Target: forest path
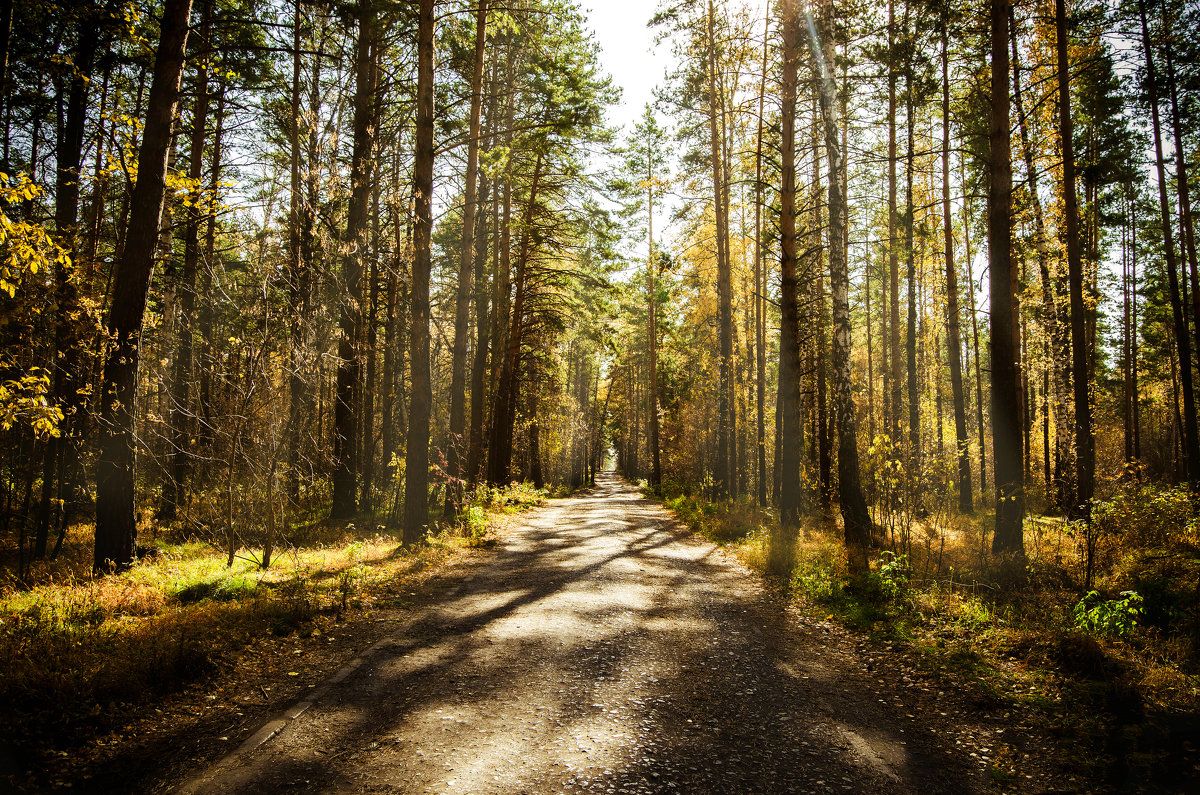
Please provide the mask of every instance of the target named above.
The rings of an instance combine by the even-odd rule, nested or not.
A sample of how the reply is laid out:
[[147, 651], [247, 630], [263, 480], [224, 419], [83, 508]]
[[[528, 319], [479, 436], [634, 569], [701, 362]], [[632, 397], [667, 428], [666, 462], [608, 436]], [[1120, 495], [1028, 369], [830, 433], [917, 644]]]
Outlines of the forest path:
[[897, 673], [869, 674], [870, 664], [844, 633], [802, 617], [713, 545], [684, 530], [664, 508], [607, 472], [591, 492], [539, 508], [507, 536], [490, 561], [379, 645], [355, 671], [325, 688], [313, 705], [266, 743], [214, 767], [184, 788], [192, 792], [370, 792], [497, 793], [588, 792], [969, 792], [991, 790], [979, 760], [967, 758], [927, 689], [895, 683]]

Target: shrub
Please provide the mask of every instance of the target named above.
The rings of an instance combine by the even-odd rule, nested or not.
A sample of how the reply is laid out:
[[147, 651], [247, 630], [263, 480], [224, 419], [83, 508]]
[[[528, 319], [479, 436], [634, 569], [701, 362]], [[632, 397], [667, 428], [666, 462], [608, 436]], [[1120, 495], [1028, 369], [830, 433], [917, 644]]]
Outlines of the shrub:
[[1098, 592], [1093, 590], [1088, 592], [1073, 609], [1073, 617], [1076, 626], [1092, 634], [1126, 638], [1130, 636], [1136, 627], [1142, 611], [1142, 597], [1135, 591], [1122, 591], [1119, 599], [1101, 600]]
[[1196, 533], [1196, 520], [1187, 490], [1183, 487], [1164, 488], [1160, 486], [1149, 485], [1140, 487], [1131, 487], [1116, 493], [1110, 500], [1095, 503], [1092, 514], [1092, 520], [1099, 534], [1121, 538], [1123, 547], [1160, 548], [1176, 543], [1194, 540]]
[[881, 555], [878, 572], [871, 575], [877, 585], [881, 596], [886, 600], [892, 602], [901, 600], [906, 596], [910, 582], [911, 570], [907, 555], [903, 554], [897, 555], [890, 551], [885, 550]]

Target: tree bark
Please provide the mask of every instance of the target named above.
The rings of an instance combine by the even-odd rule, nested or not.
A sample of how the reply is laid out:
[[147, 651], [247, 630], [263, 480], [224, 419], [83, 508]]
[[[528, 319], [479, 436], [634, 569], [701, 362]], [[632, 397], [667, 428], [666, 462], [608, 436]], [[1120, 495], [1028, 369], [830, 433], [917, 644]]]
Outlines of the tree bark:
[[766, 504], [767, 496], [766, 450], [765, 433], [766, 364], [765, 303], [764, 297], [767, 279], [762, 247], [763, 163], [763, 149], [764, 105], [767, 74], [767, 37], [769, 32], [770, 8], [764, 16], [764, 31], [762, 73], [760, 82], [756, 138], [755, 165], [755, 209], [754, 266], [755, 294], [754, 298], [756, 351], [756, 451], [757, 473], [757, 503], [761, 506]]
[[476, 10], [476, 29], [469, 120], [468, 153], [465, 180], [462, 241], [459, 256], [455, 309], [455, 332], [452, 355], [448, 449], [447, 462], [449, 479], [444, 509], [445, 516], [453, 516], [459, 511], [463, 497], [463, 470], [466, 457], [465, 418], [467, 343], [470, 299], [472, 291], [472, 272], [476, 209], [483, 71], [486, 40], [487, 0], [479, 0]]
[[517, 398], [519, 389], [520, 357], [524, 327], [523, 317], [527, 283], [527, 268], [531, 239], [531, 227], [534, 219], [543, 163], [543, 154], [539, 147], [531, 181], [529, 202], [519, 244], [515, 288], [507, 340], [497, 387], [489, 447], [489, 481], [495, 486], [507, 485], [511, 460]]
[[1171, 37], [1165, 2], [1160, 4], [1164, 37], [1164, 54], [1175, 156], [1176, 174], [1175, 182], [1179, 208], [1181, 254], [1188, 267], [1188, 271], [1193, 288], [1191, 292], [1192, 315], [1197, 344], [1200, 345], [1200, 271], [1198, 267], [1187, 171], [1187, 158], [1182, 135], [1182, 123], [1179, 105]]
[[962, 338], [960, 326], [957, 267], [955, 257], [950, 196], [950, 106], [947, 21], [943, 17], [941, 42], [942, 76], [942, 193], [947, 309], [947, 347], [951, 382], [958, 470], [958, 504], [960, 512], [969, 513], [973, 511], [969, 441], [967, 435], [961, 352]]
[[[911, 58], [905, 66], [906, 141], [905, 250], [906, 263], [907, 307], [905, 344], [908, 409], [908, 475], [911, 483], [920, 484], [922, 464], [919, 387], [919, 374], [917, 364], [917, 287], [914, 237], [915, 213], [913, 190], [915, 146], [915, 102]], [[909, 5], [906, 1], [904, 20], [905, 36], [911, 40]], [[922, 489], [918, 484], [913, 493], [914, 504], [920, 508], [922, 501]]]
[[[810, 35], [810, 47], [820, 90], [820, 103], [824, 123], [826, 158], [828, 166], [829, 265], [833, 328], [832, 372], [834, 404], [839, 443], [838, 458], [839, 495], [850, 573], [862, 577], [868, 570], [867, 552], [871, 534], [871, 519], [861, 484], [857, 443], [856, 407], [853, 399], [850, 358], [852, 349], [848, 267], [845, 230], [846, 196], [842, 175], [845, 165], [840, 145], [837, 112], [837, 92], [831, 66], [834, 62], [833, 35], [833, 0], [822, 0], [821, 29], [819, 35]], [[810, 33], [816, 31], [809, 20]]]
[[[901, 413], [903, 404], [902, 387], [903, 381], [900, 334], [899, 260], [896, 241], [897, 205], [897, 138], [896, 131], [897, 81], [895, 65], [889, 59], [888, 68], [888, 256], [889, 274], [888, 278], [890, 321], [890, 412], [889, 434], [893, 444], [899, 445], [901, 440]], [[895, 53], [895, 15], [894, 0], [888, 0], [888, 54]]]
[[1008, 27], [1009, 17], [1009, 0], [991, 0], [991, 110], [989, 128], [990, 151], [988, 165], [989, 184], [988, 227], [991, 322], [990, 348], [992, 371], [991, 408], [993, 427], [994, 471], [996, 487], [996, 522], [992, 548], [994, 554], [1024, 556], [1023, 527], [1025, 504], [1020, 407], [1021, 402], [1016, 343], [1013, 322], [1015, 301], [1011, 244], [1011, 204], [1012, 182], [1010, 139]]
[[653, 148], [658, 142], [648, 140], [647, 161], [648, 261], [647, 265], [649, 384], [648, 406], [649, 436], [651, 459], [651, 482], [655, 487], [661, 484], [662, 477], [658, 399], [656, 295], [656, 265], [654, 257], [653, 224], [654, 200]]
[[359, 7], [359, 29], [355, 63], [355, 85], [350, 189], [342, 265], [346, 291], [341, 301], [334, 423], [334, 453], [333, 492], [330, 518], [337, 520], [350, 518], [357, 512], [358, 481], [362, 463], [360, 459], [360, 424], [362, 420], [362, 385], [363, 279], [364, 261], [369, 250], [368, 219], [372, 179], [372, 159], [375, 135], [376, 73], [374, 62], [377, 55], [377, 10], [372, 2]]
[[1076, 496], [1068, 512], [1076, 518], [1090, 518], [1090, 504], [1093, 493], [1095, 458], [1091, 403], [1091, 380], [1087, 339], [1085, 335], [1086, 310], [1083, 299], [1083, 269], [1080, 250], [1078, 203], [1077, 199], [1068, 53], [1068, 41], [1065, 0], [1055, 0], [1059, 141], [1063, 162], [1063, 192], [1065, 223], [1065, 247], [1067, 253], [1071, 316], [1071, 339], [1075, 416]]
[[[292, 60], [293, 69], [290, 102], [291, 117], [288, 130], [290, 151], [289, 273], [289, 412], [286, 473], [288, 498], [294, 505], [300, 501], [300, 484], [301, 430], [310, 402], [310, 390], [304, 374], [304, 358], [312, 289], [312, 245], [313, 207], [305, 197], [306, 187], [302, 178], [302, 163], [304, 159], [300, 139], [301, 115], [301, 0], [295, 0], [293, 25]], [[310, 174], [316, 167], [310, 132], [308, 167]], [[315, 57], [313, 81], [318, 82], [320, 57]]]
[[719, 130], [724, 122], [720, 117], [722, 106], [717, 87], [717, 46], [715, 36], [715, 15], [713, 0], [708, 1], [708, 88], [711, 167], [714, 193], [714, 212], [718, 282], [720, 364], [718, 390], [718, 447], [715, 473], [719, 495], [726, 496], [733, 494], [736, 488], [735, 456], [732, 436], [734, 432], [732, 391], [733, 385], [733, 336], [731, 271], [725, 197], [726, 189]]
[[797, 269], [795, 127], [798, 62], [800, 58], [800, 18], [795, 0], [784, 0], [780, 5], [782, 32], [782, 55], [781, 100], [782, 113], [780, 220], [781, 260], [780, 270], [781, 292], [781, 325], [777, 417], [780, 523], [777, 536], [771, 542], [771, 567], [778, 575], [787, 575], [792, 565], [796, 532], [800, 522], [802, 499], [800, 472], [803, 447], [803, 430], [799, 413], [801, 366]]
[[135, 485], [135, 447], [134, 428], [137, 406], [137, 380], [140, 340], [165, 192], [165, 175], [187, 39], [191, 0], [165, 0], [146, 117], [138, 159], [138, 178], [130, 205], [130, 218], [123, 255], [114, 278], [113, 298], [106, 325], [110, 342], [101, 383], [100, 453], [97, 463], [96, 527], [93, 567], [97, 572], [128, 567], [133, 561], [136, 526], [134, 511]]
[[429, 287], [432, 258], [432, 202], [434, 158], [434, 0], [420, 0], [419, 4], [414, 179], [415, 212], [413, 268], [411, 282], [410, 368], [411, 392], [406, 454], [403, 530], [403, 542], [408, 545], [421, 541], [428, 518], [428, 484], [430, 428], [432, 403], [430, 368], [430, 310]]

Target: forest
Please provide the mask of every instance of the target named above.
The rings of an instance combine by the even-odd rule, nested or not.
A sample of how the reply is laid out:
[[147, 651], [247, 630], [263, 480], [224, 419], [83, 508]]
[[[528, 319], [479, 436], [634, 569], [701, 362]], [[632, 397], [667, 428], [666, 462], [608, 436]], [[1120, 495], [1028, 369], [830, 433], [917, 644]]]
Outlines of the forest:
[[[67, 710], [49, 735], [112, 721], [112, 704], [145, 699], [151, 673], [129, 674], [138, 655], [172, 668], [164, 693], [212, 671], [207, 655], [224, 651], [235, 604], [275, 629], [300, 590], [308, 594], [286, 631], [368, 593], [365, 565], [489, 545], [491, 516], [589, 487], [611, 468], [804, 602], [863, 633], [969, 655], [974, 671], [1002, 658], [1084, 682], [1072, 702], [1109, 717], [1079, 732], [1095, 739], [1135, 714], [1189, 716], [1188, 737], [1200, 737], [1200, 425], [1200, 275], [1191, 201], [1200, 201], [1200, 6], [1190, 0], [810, 0], [661, 0], [649, 24], [672, 65], [633, 125], [609, 122], [622, 97], [576, 0], [0, 0], [0, 659], [11, 674], [0, 693], [18, 711]], [[309, 557], [317, 548], [345, 556], [319, 586]], [[272, 588], [277, 610], [264, 619], [260, 586]], [[88, 663], [61, 659], [81, 643]]]

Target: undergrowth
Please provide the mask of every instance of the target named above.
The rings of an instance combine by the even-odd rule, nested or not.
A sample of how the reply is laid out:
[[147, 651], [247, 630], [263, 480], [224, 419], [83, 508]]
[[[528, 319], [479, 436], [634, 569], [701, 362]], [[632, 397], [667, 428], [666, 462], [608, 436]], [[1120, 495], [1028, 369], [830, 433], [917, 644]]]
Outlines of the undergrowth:
[[162, 531], [144, 558], [125, 573], [94, 578], [83, 568], [91, 542], [91, 526], [73, 526], [61, 559], [35, 570], [38, 585], [23, 588], [14, 579], [0, 584], [0, 716], [9, 734], [30, 747], [57, 747], [82, 731], [110, 724], [126, 705], [146, 702], [219, 670], [256, 637], [309, 632], [318, 615], [339, 616], [347, 611], [399, 605], [395, 586], [446, 559], [460, 548], [495, 544], [494, 516], [519, 511], [543, 501], [547, 493], [524, 484], [501, 489], [482, 488], [453, 522], [437, 521], [424, 543], [406, 550], [391, 533], [364, 533], [351, 524], [331, 529], [329, 540], [307, 546], [285, 545], [265, 571], [254, 548], [239, 549], [232, 566], [226, 566], [226, 552], [211, 542], [181, 538]]
[[[1026, 705], [1046, 711], [1047, 720], [1089, 753], [1094, 775], [1115, 765], [1121, 776], [1167, 777], [1168, 733], [1175, 748], [1200, 741], [1200, 599], [1200, 534], [1188, 495], [1181, 489], [1127, 485], [1096, 506], [1091, 527], [1046, 517], [1030, 517], [1025, 532], [1028, 560], [1024, 566], [998, 565], [987, 552], [993, 516], [985, 512], [970, 517], [928, 503], [923, 513], [893, 508], [878, 542], [868, 577], [850, 578], [838, 525], [830, 517], [808, 517], [797, 531], [791, 574], [774, 582], [813, 612], [872, 638], [913, 650], [935, 675], [953, 671], [974, 683], [984, 700]], [[778, 519], [746, 501], [715, 503], [674, 483], [657, 493], [686, 525], [735, 553], [747, 565], [765, 575]], [[1113, 731], [1121, 732], [1122, 743], [1112, 744]]]

